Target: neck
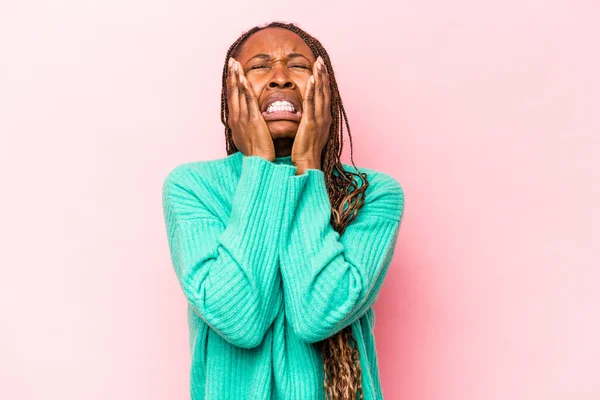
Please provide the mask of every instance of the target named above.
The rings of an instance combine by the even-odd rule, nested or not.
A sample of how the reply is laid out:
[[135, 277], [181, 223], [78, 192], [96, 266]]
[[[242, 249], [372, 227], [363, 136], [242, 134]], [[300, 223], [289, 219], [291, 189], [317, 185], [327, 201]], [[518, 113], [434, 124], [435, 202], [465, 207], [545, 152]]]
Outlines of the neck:
[[282, 138], [280, 139], [275, 139], [273, 143], [274, 145], [275, 153], [276, 157], [282, 157], [291, 155], [291, 153], [293, 142], [293, 138]]

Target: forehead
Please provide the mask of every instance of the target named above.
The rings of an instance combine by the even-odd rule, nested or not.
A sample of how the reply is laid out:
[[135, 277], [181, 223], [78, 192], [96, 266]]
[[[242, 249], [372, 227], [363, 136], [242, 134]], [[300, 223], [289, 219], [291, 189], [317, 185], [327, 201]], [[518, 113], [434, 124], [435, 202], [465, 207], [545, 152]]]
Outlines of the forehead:
[[246, 60], [257, 54], [264, 53], [274, 56], [283, 55], [290, 53], [300, 53], [304, 55], [310, 60], [314, 62], [316, 59], [308, 46], [300, 36], [288, 29], [276, 27], [272, 27], [263, 29], [253, 34], [246, 40], [238, 53], [238, 61]]

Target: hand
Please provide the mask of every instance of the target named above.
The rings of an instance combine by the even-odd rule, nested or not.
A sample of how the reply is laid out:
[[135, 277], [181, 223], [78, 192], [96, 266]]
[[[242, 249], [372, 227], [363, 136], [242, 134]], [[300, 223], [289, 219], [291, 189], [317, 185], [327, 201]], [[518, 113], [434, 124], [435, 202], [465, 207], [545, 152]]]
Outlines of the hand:
[[303, 104], [303, 114], [294, 140], [291, 154], [293, 164], [303, 169], [310, 168], [321, 169], [321, 154], [328, 140], [330, 127], [332, 122], [330, 106], [330, 84], [329, 79], [323, 59], [319, 56], [313, 66], [313, 75], [309, 78], [306, 86]]
[[244, 74], [240, 63], [234, 59], [230, 58], [228, 64], [227, 90], [228, 102], [228, 125], [232, 132], [232, 138], [237, 148], [246, 156], [257, 155], [273, 162], [275, 159], [275, 151], [273, 141], [267, 125], [261, 113], [256, 99], [253, 90]]

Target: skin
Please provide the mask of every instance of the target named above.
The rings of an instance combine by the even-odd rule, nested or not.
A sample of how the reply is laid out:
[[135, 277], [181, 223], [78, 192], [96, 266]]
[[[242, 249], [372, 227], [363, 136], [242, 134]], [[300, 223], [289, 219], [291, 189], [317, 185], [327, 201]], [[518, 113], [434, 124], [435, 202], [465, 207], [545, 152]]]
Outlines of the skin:
[[[291, 155], [292, 163], [297, 167], [296, 174], [302, 174], [308, 168], [321, 169], [320, 155], [327, 142], [332, 121], [330, 106], [331, 97], [329, 80], [325, 66], [320, 56], [316, 59], [303, 39], [295, 33], [283, 28], [274, 27], [261, 30], [249, 37], [240, 50], [236, 59], [230, 58], [227, 82], [227, 89], [229, 113], [228, 124], [232, 131], [233, 141], [244, 155], [258, 155], [272, 162], [277, 157]], [[285, 120], [265, 121], [262, 112], [273, 95], [283, 95], [293, 98], [301, 108], [301, 121]], [[260, 57], [254, 57], [259, 54], [267, 55]]]

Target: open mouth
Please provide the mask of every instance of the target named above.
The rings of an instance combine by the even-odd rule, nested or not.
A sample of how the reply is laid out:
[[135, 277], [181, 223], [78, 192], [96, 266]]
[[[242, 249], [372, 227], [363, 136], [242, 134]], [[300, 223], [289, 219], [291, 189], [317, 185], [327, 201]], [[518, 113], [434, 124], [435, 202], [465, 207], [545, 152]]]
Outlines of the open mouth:
[[265, 120], [265, 121], [284, 120], [296, 121], [300, 121], [302, 116], [301, 112], [296, 110], [294, 104], [289, 101], [285, 100], [278, 100], [271, 103], [268, 107], [262, 114]]

